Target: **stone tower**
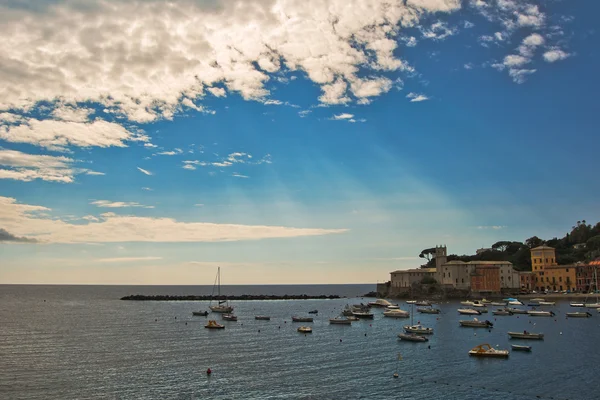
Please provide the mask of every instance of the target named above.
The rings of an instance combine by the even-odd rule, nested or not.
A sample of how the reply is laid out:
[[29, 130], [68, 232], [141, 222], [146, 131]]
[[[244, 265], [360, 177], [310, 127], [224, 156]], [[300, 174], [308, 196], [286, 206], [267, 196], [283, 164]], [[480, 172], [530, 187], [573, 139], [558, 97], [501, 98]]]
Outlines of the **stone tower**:
[[436, 246], [435, 251], [435, 262], [436, 268], [439, 272], [441, 267], [441, 266], [447, 262], [447, 248], [444, 244], [444, 246]]

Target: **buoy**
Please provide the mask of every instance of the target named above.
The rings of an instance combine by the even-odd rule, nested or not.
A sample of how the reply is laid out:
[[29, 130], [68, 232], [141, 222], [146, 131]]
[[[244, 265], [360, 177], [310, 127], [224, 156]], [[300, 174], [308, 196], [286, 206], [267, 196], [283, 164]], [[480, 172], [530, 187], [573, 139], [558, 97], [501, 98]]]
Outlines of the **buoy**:
[[157, 320], [158, 319], [155, 319], [155, 323]]
[[394, 378], [398, 378], [399, 376], [399, 374], [398, 373], [394, 373], [393, 376]]
[[342, 342], [342, 339], [340, 337], [340, 342]]
[[260, 329], [258, 331], [260, 334]]
[[176, 315], [175, 318], [176, 319], [177, 319]]
[[367, 334], [367, 333], [365, 333], [364, 335], [366, 338]]
[[187, 325], [187, 322], [185, 322], [185, 325]]
[[561, 335], [562, 335], [562, 332], [558, 333]]
[[207, 375], [211, 375], [212, 372], [210, 368], [208, 368], [206, 372]]

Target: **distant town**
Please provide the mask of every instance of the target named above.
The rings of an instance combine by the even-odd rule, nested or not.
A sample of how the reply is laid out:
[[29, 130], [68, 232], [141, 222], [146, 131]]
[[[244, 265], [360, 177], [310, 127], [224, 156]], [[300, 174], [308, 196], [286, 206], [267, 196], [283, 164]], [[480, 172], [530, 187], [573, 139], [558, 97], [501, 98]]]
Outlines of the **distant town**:
[[423, 250], [419, 256], [428, 262], [419, 268], [391, 272], [390, 281], [377, 285], [377, 295], [384, 297], [406, 297], [443, 296], [447, 297], [492, 296], [508, 294], [553, 293], [573, 294], [578, 293], [588, 293], [598, 291], [597, 278], [600, 271], [600, 222], [593, 227], [584, 221], [579, 221], [565, 237], [545, 241], [535, 236], [526, 240], [525, 243], [505, 241], [497, 242], [489, 248], [478, 249], [473, 256], [448, 255], [446, 245]]

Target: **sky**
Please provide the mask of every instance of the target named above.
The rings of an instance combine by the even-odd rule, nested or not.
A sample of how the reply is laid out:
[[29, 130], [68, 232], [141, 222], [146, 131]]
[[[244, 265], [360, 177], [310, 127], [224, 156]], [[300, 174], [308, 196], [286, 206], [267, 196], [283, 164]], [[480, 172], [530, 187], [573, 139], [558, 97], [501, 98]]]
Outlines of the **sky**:
[[0, 283], [73, 284], [211, 284], [220, 265], [223, 284], [373, 283], [387, 281], [391, 271], [418, 267], [420, 250], [445, 243], [450, 254], [471, 254], [500, 240], [523, 240], [535, 235], [546, 239], [563, 236], [578, 220], [600, 221], [598, 105], [600, 58], [596, 17], [600, 3], [593, 1], [476, 0], [186, 1], [136, 0], [6, 0], [0, 6]]

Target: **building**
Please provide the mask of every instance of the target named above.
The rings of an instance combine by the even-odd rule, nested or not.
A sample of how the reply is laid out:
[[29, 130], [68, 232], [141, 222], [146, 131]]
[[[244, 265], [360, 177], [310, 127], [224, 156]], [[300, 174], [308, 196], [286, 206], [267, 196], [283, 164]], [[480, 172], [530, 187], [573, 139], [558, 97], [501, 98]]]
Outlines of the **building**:
[[535, 287], [534, 282], [535, 284], [535, 277], [532, 271], [520, 271], [519, 274], [520, 286], [521, 290], [530, 291], [534, 289]]
[[577, 277], [576, 275], [577, 267], [573, 265], [556, 265], [552, 266], [547, 266], [544, 268], [543, 275], [539, 278], [544, 278], [543, 282], [539, 282], [539, 287], [551, 291], [563, 291], [565, 290], [572, 291], [576, 290]]
[[419, 269], [399, 270], [391, 272], [391, 278], [390, 282], [391, 290], [397, 292], [407, 291], [411, 288], [413, 284], [418, 284], [422, 283], [423, 279], [427, 277], [428, 278], [435, 279], [435, 268], [417, 268]]
[[[471, 276], [476, 273], [477, 267], [493, 267], [498, 268], [498, 285], [502, 288], [519, 288], [519, 283], [518, 272], [515, 271], [511, 263], [507, 261], [472, 261], [466, 262], [458, 260], [454, 260], [443, 264], [436, 272], [436, 280], [448, 289], [451, 288], [467, 290], [472, 289], [472, 285]], [[504, 276], [504, 283], [503, 285], [501, 277]], [[503, 271], [503, 275], [499, 271]]]
[[496, 265], [476, 265], [471, 273], [470, 280], [471, 291], [475, 293], [484, 294], [496, 294], [501, 292], [500, 266]]
[[513, 289], [517, 290], [521, 288], [521, 285], [519, 271], [515, 270], [511, 262], [500, 262], [500, 281], [501, 289]]
[[599, 290], [597, 285], [598, 275], [600, 272], [600, 260], [595, 260], [588, 264], [578, 265], [576, 267], [576, 290], [579, 292], [588, 293], [594, 291]]
[[[556, 262], [555, 249], [548, 246], [539, 246], [530, 250], [531, 254], [534, 289], [539, 291], [552, 290], [548, 288], [551, 281], [550, 280], [546, 272], [546, 268], [556, 266]], [[557, 277], [556, 272], [552, 274], [555, 278]], [[574, 282], [570, 284], [574, 287]]]

